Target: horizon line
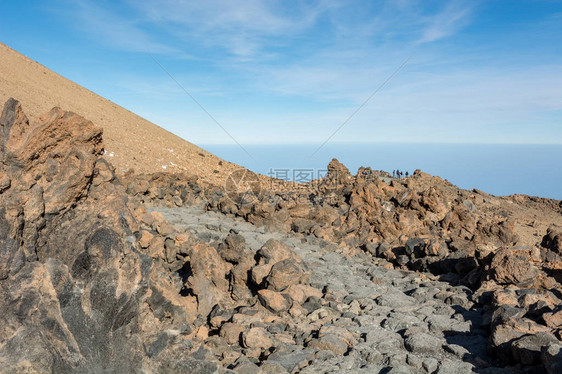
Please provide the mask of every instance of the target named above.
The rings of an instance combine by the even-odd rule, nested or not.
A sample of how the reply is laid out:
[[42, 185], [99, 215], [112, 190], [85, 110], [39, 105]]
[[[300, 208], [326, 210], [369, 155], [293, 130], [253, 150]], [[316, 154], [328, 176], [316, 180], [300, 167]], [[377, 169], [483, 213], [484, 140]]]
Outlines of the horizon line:
[[[450, 141], [438, 142], [408, 141], [382, 141], [364, 142], [358, 141], [356, 142], [350, 141], [348, 142], [335, 142], [328, 145], [370, 145], [379, 144], [377, 145], [386, 144], [390, 145], [393, 144], [408, 144], [441, 145], [525, 145], [548, 146], [562, 146], [562, 143], [557, 143], [515, 142], [454, 142]], [[276, 143], [264, 142], [260, 143], [256, 142], [239, 142], [243, 145], [258, 146], [271, 146], [275, 145], [282, 146], [315, 146], [319, 144], [316, 142], [305, 143], [275, 142]], [[214, 146], [222, 145], [231, 146], [237, 146], [236, 144], [219, 142], [214, 143], [210, 142], [191, 142], [199, 146], [205, 146], [209, 145]]]

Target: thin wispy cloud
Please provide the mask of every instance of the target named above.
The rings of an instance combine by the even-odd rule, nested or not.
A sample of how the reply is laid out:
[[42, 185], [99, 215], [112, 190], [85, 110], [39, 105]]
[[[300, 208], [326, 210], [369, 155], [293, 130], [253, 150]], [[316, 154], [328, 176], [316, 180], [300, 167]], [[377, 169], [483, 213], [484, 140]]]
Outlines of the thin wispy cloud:
[[[180, 51], [146, 32], [142, 30], [138, 20], [134, 18], [125, 17], [103, 7], [101, 2], [95, 2], [87, 0], [80, 0], [76, 1], [63, 1], [58, 3], [54, 3], [50, 8], [53, 13], [61, 14], [62, 13], [73, 26], [80, 31], [88, 35], [96, 41], [124, 51], [153, 53], [174, 55], [180, 53]], [[61, 2], [65, 6], [61, 8]]]
[[[412, 42], [432, 42], [454, 34], [469, 23], [473, 3], [454, 1], [444, 5], [432, 14], [425, 14], [415, 0], [402, 3], [386, 0], [372, 3], [323, 0], [312, 2], [292, 2], [290, 8], [281, 2], [267, 2], [259, 0], [246, 0], [243, 6], [235, 2], [224, 0], [212, 0], [204, 2], [173, 0], [161, 0], [148, 2], [126, 1], [126, 16], [109, 10], [108, 3], [89, 0], [82, 0], [74, 2], [65, 2], [66, 12], [71, 14], [77, 28], [92, 33], [98, 40], [126, 50], [175, 55], [183, 48], [193, 47], [206, 49], [221, 48], [236, 57], [250, 61], [253, 56], [261, 60], [275, 49], [291, 46], [293, 40], [303, 40], [302, 36], [322, 22], [329, 22], [333, 30], [332, 35], [327, 35], [321, 44], [353, 43], [358, 41], [363, 45], [367, 38], [374, 38], [382, 41], [397, 37], [407, 37]], [[357, 13], [357, 8], [362, 8], [362, 12]]]
[[[556, 112], [561, 110], [560, 82], [562, 59], [555, 47], [561, 43], [560, 11], [527, 14], [522, 4], [507, 18], [500, 4], [479, 1], [385, 0], [367, 2], [358, 0], [278, 1], [247, 0], [242, 4], [225, 0], [200, 2], [176, 0], [132, 1], [57, 0], [59, 21], [102, 48], [110, 47], [118, 56], [105, 72], [104, 80], [110, 82], [109, 97], [116, 101], [123, 100], [155, 122], [200, 143], [229, 141], [218, 134], [210, 135], [204, 118], [197, 116], [195, 108], [178, 99], [177, 87], [161, 81], [161, 74], [144, 52], [157, 54], [172, 74], [242, 142], [284, 142], [317, 141], [339, 124], [413, 51], [414, 57], [403, 71], [338, 134], [338, 140], [354, 141], [405, 140], [430, 136], [433, 141], [453, 141], [472, 137], [465, 129], [476, 129], [488, 139], [523, 140], [530, 137], [539, 138], [532, 128], [552, 129]], [[539, 0], [539, 7], [551, 2]]]
[[447, 37], [453, 35], [469, 24], [476, 2], [465, 2], [453, 1], [445, 6], [445, 8], [437, 14], [427, 17], [427, 25], [423, 30], [419, 43], [424, 43], [433, 42]]
[[291, 11], [286, 11], [282, 3], [257, 0], [247, 0], [243, 4], [225, 0], [212, 0], [204, 2], [197, 2], [174, 0], [161, 0], [152, 2], [143, 2], [131, 1], [130, 5], [135, 8], [144, 16], [146, 21], [164, 27], [172, 34], [180, 40], [188, 40], [197, 39], [201, 45], [224, 48], [234, 55], [244, 57], [252, 56], [258, 53], [263, 53], [263, 47], [277, 37], [289, 38], [298, 34], [313, 25], [319, 15], [329, 8], [329, 2], [321, 1], [312, 4], [295, 2]]

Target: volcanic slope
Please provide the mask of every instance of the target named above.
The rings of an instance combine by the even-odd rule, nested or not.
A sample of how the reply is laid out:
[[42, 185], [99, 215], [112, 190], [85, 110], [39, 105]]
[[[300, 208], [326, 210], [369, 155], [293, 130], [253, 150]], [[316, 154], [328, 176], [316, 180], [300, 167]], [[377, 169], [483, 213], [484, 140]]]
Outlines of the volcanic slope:
[[137, 173], [149, 173], [165, 171], [186, 172], [214, 184], [222, 184], [225, 177], [240, 166], [225, 161], [187, 141], [173, 134], [118, 105], [65, 78], [3, 44], [0, 42], [0, 102], [4, 103], [12, 96], [23, 103], [26, 112], [31, 119], [57, 106], [76, 113], [92, 121], [103, 129], [106, 154], [119, 173], [123, 173], [133, 168]]

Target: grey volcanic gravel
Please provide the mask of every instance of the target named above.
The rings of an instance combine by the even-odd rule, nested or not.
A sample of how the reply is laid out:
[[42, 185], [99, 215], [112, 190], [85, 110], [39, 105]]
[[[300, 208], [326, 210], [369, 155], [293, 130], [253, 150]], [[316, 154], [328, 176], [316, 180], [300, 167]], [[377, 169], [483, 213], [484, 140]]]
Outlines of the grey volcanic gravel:
[[[470, 302], [470, 291], [464, 287], [454, 287], [430, 275], [384, 268], [382, 260], [375, 259], [362, 252], [346, 255], [336, 246], [313, 237], [268, 231], [263, 227], [257, 227], [239, 218], [234, 218], [215, 212], [206, 211], [201, 207], [160, 208], [149, 208], [161, 212], [164, 218], [179, 229], [186, 230], [212, 245], [223, 240], [231, 230], [243, 236], [248, 249], [256, 252], [269, 238], [285, 242], [302, 258], [311, 275], [311, 284], [324, 292], [325, 303], [314, 305], [311, 299], [302, 307], [334, 314], [333, 324], [322, 326], [326, 333], [309, 346], [305, 342], [284, 353], [273, 353], [263, 365], [264, 372], [283, 368], [289, 372], [313, 373], [515, 373], [514, 369], [498, 367], [498, 363], [489, 357], [486, 350], [487, 338], [481, 311]], [[301, 323], [313, 323], [315, 313], [310, 313]]]

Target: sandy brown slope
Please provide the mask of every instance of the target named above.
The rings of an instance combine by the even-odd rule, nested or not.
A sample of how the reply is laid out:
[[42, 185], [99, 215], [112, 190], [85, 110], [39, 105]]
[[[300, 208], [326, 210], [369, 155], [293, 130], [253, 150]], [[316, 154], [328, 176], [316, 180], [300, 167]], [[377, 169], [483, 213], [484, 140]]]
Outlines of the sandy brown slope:
[[221, 185], [228, 174], [239, 166], [226, 162], [110, 101], [59, 75], [1, 43], [0, 44], [0, 101], [2, 105], [8, 98], [13, 97], [21, 102], [29, 117], [34, 118], [57, 106], [81, 115], [103, 128], [103, 136], [107, 151], [106, 155], [121, 173], [133, 168], [136, 172], [147, 173], [166, 171], [179, 171], [195, 174], [207, 181]]

